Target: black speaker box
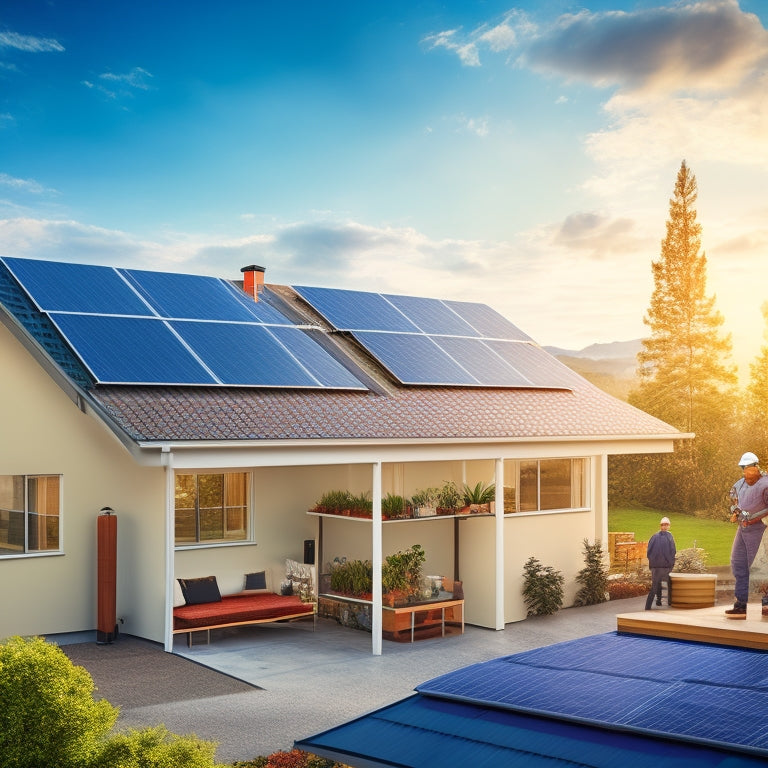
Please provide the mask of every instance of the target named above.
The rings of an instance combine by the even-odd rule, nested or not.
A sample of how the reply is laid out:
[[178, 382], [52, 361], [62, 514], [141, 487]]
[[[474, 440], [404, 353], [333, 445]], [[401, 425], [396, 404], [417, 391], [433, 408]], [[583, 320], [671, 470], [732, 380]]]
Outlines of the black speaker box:
[[304, 540], [304, 564], [315, 564], [315, 540]]

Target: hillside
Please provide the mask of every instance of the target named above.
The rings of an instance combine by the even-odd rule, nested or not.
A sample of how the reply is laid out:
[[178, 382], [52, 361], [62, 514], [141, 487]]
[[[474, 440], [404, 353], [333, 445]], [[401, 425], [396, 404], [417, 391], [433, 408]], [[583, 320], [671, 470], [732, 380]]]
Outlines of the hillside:
[[594, 344], [579, 350], [571, 350], [555, 347], [544, 347], [548, 352], [556, 357], [564, 364], [581, 375], [600, 389], [622, 400], [626, 400], [629, 392], [635, 383], [636, 357], [643, 343], [639, 339], [630, 341]]

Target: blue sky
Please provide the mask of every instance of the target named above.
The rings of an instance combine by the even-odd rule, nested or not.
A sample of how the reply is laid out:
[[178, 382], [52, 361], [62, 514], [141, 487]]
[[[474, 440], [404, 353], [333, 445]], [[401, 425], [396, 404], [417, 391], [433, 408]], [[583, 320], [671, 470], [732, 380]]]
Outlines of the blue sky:
[[268, 282], [333, 286], [489, 302], [542, 344], [578, 349], [591, 343], [640, 338], [652, 288], [650, 261], [658, 258], [677, 171], [684, 158], [699, 182], [698, 214], [708, 261], [708, 287], [726, 321], [743, 375], [764, 341], [761, 306], [768, 296], [768, 129], [768, 7], [757, 0], [537, 2], [222, 0], [218, 3], [132, 0], [6, 0], [0, 7], [0, 254], [239, 277], [241, 265], [263, 264]]

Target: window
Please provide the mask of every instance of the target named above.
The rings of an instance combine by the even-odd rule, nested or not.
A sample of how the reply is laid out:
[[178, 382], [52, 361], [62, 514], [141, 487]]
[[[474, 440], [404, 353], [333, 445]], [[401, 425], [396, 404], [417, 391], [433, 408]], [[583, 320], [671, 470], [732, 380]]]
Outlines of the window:
[[[505, 477], [515, 481], [515, 488], [505, 488], [505, 511], [515, 511], [526, 512], [584, 508], [586, 504], [586, 459], [545, 459], [507, 462], [513, 466], [505, 470]], [[507, 496], [514, 496], [516, 500], [512, 510], [507, 510]]]
[[14, 475], [0, 475], [0, 555], [27, 554], [60, 550], [60, 523], [61, 513], [60, 490], [60, 477], [43, 475], [36, 476]]
[[175, 540], [177, 545], [181, 544], [244, 541], [249, 539], [249, 498], [250, 478], [247, 472], [206, 474], [175, 474]]

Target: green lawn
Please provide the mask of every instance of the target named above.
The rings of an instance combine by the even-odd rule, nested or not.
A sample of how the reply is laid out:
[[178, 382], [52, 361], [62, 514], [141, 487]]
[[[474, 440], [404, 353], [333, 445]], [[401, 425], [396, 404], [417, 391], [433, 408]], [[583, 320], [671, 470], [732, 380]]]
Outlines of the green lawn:
[[666, 515], [671, 521], [670, 532], [674, 535], [677, 551], [695, 546], [705, 549], [707, 555], [706, 566], [729, 566], [731, 548], [736, 527], [728, 522], [699, 518], [687, 515], [641, 508], [632, 508], [628, 507], [609, 511], [608, 519], [610, 532], [634, 532], [636, 541], [647, 541], [659, 528], [659, 520]]

